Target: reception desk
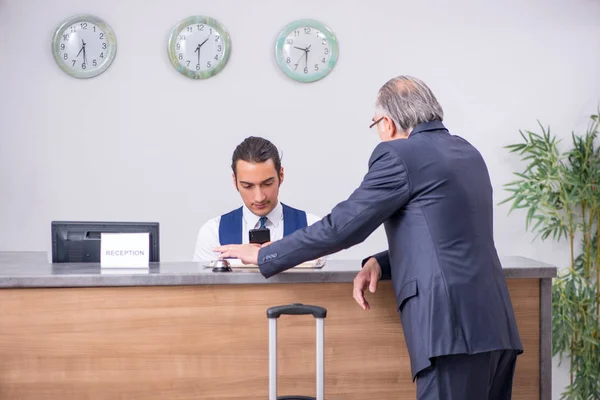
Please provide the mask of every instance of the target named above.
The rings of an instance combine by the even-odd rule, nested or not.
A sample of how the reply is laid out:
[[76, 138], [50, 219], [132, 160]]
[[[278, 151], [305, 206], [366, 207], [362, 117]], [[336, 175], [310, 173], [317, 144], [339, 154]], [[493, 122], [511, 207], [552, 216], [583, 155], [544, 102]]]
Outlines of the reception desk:
[[[352, 281], [360, 267], [360, 262], [331, 260], [320, 270], [290, 270], [266, 280], [256, 270], [215, 273], [199, 264], [168, 262], [152, 264], [147, 273], [105, 273], [98, 264], [48, 264], [45, 253], [0, 253], [0, 399], [39, 400], [56, 399], [65, 400], [228, 399], [268, 399], [268, 323], [265, 310], [272, 305], [299, 303], [320, 305], [328, 309], [325, 325], [325, 397], [329, 400], [373, 399], [382, 400], [415, 399], [415, 389], [393, 291], [389, 281], [381, 281], [376, 294], [366, 294], [373, 309], [364, 312], [352, 299]], [[501, 258], [525, 351], [518, 359], [512, 399], [551, 399], [551, 280], [556, 274], [556, 267], [519, 257]], [[315, 323], [310, 316], [282, 316], [278, 323], [279, 345], [279, 394], [315, 395]]]

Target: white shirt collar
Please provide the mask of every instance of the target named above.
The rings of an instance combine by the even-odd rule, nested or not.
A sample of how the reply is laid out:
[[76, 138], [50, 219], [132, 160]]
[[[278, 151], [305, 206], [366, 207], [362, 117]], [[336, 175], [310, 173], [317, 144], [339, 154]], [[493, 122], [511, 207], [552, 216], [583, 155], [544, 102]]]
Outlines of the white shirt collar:
[[[276, 228], [283, 219], [283, 209], [281, 204], [278, 200], [278, 202], [274, 209], [268, 214], [266, 216], [269, 222]], [[256, 227], [259, 221], [260, 217], [251, 212], [244, 204], [243, 209], [243, 217], [249, 230]]]

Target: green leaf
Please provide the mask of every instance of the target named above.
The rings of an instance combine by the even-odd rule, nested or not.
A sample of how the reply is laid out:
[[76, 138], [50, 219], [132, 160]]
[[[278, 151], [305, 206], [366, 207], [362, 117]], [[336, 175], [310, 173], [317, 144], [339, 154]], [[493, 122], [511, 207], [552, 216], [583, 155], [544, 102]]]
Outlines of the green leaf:
[[525, 209], [525, 229], [536, 233], [535, 238], [558, 240], [574, 238], [573, 258], [569, 270], [554, 280], [552, 292], [553, 323], [552, 328], [553, 355], [572, 359], [571, 370], [573, 381], [562, 394], [562, 398], [577, 399], [600, 399], [600, 298], [600, 289], [595, 277], [600, 273], [600, 258], [598, 254], [600, 211], [600, 147], [596, 142], [600, 125], [600, 111], [590, 117], [590, 123], [583, 134], [571, 133], [571, 148], [561, 153], [557, 146], [562, 142], [552, 132], [550, 127], [546, 127], [538, 120], [539, 132], [519, 130], [522, 142], [506, 146], [509, 151], [516, 154], [525, 165], [523, 169], [514, 173], [518, 179], [503, 185], [509, 196], [499, 204], [510, 203], [510, 212], [515, 209]]

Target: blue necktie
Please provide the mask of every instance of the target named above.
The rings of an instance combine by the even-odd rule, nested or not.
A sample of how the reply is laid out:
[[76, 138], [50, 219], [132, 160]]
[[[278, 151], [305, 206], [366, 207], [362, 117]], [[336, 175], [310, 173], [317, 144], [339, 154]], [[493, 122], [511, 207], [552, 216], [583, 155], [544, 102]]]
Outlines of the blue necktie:
[[264, 217], [264, 216], [259, 219], [260, 224], [259, 228], [265, 228], [265, 224], [267, 219], [267, 217]]

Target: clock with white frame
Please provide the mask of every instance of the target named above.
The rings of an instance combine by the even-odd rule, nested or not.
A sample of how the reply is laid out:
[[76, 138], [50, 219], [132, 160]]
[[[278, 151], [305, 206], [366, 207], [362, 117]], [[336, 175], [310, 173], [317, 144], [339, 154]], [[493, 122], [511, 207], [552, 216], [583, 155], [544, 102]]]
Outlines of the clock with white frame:
[[101, 19], [91, 15], [82, 14], [73, 16], [63, 21], [55, 31], [52, 42], [52, 50], [55, 61], [62, 70], [71, 76], [78, 78], [90, 78], [98, 75], [105, 71], [111, 64], [116, 54], [117, 46], [116, 38], [113, 29]]
[[214, 18], [203, 16], [191, 16], [180, 21], [171, 31], [168, 42], [168, 54], [172, 65], [178, 72], [192, 79], [207, 79], [219, 73], [227, 64], [231, 51], [231, 40], [228, 32], [224, 26]]
[[312, 82], [322, 79], [332, 71], [338, 61], [339, 48], [336, 36], [326, 25], [311, 19], [302, 19], [290, 23], [281, 30], [277, 38], [275, 48], [275, 55], [278, 66], [287, 76], [299, 82]]

